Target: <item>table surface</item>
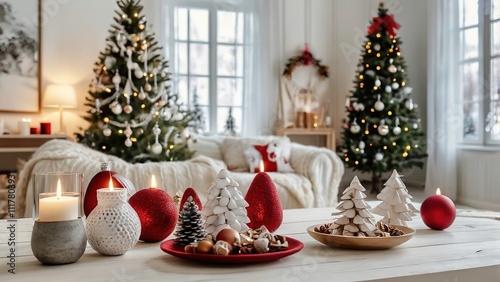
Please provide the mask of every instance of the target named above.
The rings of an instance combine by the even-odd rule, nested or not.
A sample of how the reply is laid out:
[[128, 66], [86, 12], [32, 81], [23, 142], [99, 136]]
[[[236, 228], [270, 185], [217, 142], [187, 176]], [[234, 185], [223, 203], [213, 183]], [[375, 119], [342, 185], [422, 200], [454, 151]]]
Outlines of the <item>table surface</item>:
[[121, 256], [102, 256], [88, 246], [84, 255], [75, 263], [66, 265], [48, 266], [42, 265], [32, 254], [30, 243], [32, 219], [19, 219], [16, 223], [16, 275], [8, 274], [8, 251], [7, 240], [10, 235], [7, 225], [13, 223], [0, 219], [0, 280], [5, 282], [7, 278], [12, 278], [16, 281], [202, 281], [375, 281], [447, 281], [451, 282], [466, 281], [500, 281], [500, 221], [482, 218], [458, 217], [450, 228], [443, 231], [429, 230], [418, 216], [409, 222], [409, 227], [416, 229], [414, 237], [404, 244], [389, 250], [350, 250], [331, 248], [321, 244], [308, 235], [306, 230], [309, 226], [332, 221], [331, 213], [334, 208], [284, 210], [284, 224], [274, 233], [286, 235], [304, 242], [304, 248], [294, 255], [272, 262], [243, 265], [216, 265], [183, 260], [165, 253], [159, 248], [160, 243], [146, 243], [140, 242], [131, 250]]

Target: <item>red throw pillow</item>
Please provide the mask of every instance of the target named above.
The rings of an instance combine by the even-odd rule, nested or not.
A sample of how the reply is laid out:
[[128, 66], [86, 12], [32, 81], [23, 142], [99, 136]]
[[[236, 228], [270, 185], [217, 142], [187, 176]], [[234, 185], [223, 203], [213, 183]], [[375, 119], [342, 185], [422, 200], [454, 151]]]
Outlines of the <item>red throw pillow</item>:
[[[269, 172], [277, 172], [278, 168], [276, 160], [276, 153], [272, 152], [268, 154], [268, 148], [269, 144], [265, 145], [253, 145], [256, 150], [260, 153], [263, 163], [264, 167], [264, 171]], [[259, 172], [261, 168], [255, 168], [255, 172]]]

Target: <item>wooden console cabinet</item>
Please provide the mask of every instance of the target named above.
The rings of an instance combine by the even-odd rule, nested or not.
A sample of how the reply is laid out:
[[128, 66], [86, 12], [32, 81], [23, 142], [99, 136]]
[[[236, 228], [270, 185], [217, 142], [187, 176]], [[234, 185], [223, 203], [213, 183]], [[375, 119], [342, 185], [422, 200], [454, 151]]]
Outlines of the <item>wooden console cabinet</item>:
[[21, 159], [28, 160], [35, 151], [39, 147], [46, 142], [55, 139], [67, 139], [67, 136], [63, 135], [38, 135], [0, 135], [0, 171], [17, 171], [17, 159]]

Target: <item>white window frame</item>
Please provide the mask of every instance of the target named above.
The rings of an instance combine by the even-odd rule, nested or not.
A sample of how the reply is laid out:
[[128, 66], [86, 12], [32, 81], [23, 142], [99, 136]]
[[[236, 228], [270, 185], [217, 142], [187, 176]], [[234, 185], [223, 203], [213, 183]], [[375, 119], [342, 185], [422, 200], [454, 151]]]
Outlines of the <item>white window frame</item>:
[[[464, 144], [485, 146], [492, 145], [500, 145], [500, 140], [493, 140], [491, 136], [491, 131], [485, 131], [487, 116], [492, 117], [494, 113], [492, 111], [492, 106], [494, 102], [500, 102], [500, 100], [492, 100], [491, 95], [492, 75], [491, 77], [492, 60], [499, 57], [499, 54], [492, 56], [492, 35], [491, 31], [492, 23], [500, 21], [500, 18], [492, 22], [492, 15], [491, 6], [492, 0], [478, 0], [478, 26], [462, 26], [462, 23], [458, 23], [459, 27], [457, 31], [461, 32], [467, 29], [474, 28], [478, 28], [478, 58], [464, 60], [460, 59], [459, 66], [461, 68], [463, 64], [477, 61], [479, 65], [478, 72], [478, 89], [480, 101], [464, 101], [464, 93], [461, 87], [460, 92], [463, 107], [464, 103], [479, 103], [479, 109], [476, 133], [477, 135], [477, 140], [468, 140], [464, 138], [464, 128], [462, 123], [461, 129], [462, 143]], [[458, 81], [463, 81], [464, 77], [460, 77]], [[462, 107], [462, 113], [465, 117], [465, 114]], [[457, 0], [460, 2], [469, 0]], [[459, 13], [464, 12], [459, 9]]]
[[[248, 61], [245, 58], [247, 51], [247, 44], [245, 35], [242, 43], [217, 43], [217, 11], [221, 11], [240, 12], [235, 9], [230, 10], [222, 9], [218, 9], [211, 1], [195, 0], [184, 0], [182, 1], [173, 1], [172, 7], [166, 7], [162, 12], [167, 33], [166, 38], [168, 43], [165, 49], [166, 54], [168, 58], [175, 58], [175, 42], [183, 42], [187, 44], [196, 43], [202, 43], [206, 44], [206, 42], [199, 42], [190, 40], [189, 35], [189, 17], [188, 20], [188, 40], [176, 40], [174, 26], [173, 22], [175, 18], [175, 8], [179, 7], [190, 9], [205, 9], [209, 11], [209, 39], [208, 43], [209, 53], [209, 71], [208, 75], [209, 81], [209, 104], [208, 106], [209, 116], [205, 117], [209, 122], [208, 134], [219, 134], [223, 132], [224, 128], [217, 128], [218, 109], [222, 108], [226, 108], [228, 113], [230, 106], [222, 106], [218, 105], [217, 100], [218, 95], [217, 90], [217, 82], [218, 78], [229, 78], [242, 79], [242, 102], [241, 106], [231, 106], [234, 108], [241, 108], [241, 126], [236, 129], [238, 133], [244, 135], [245, 131], [245, 124], [246, 112], [248, 109], [247, 103], [246, 78], [246, 69], [244, 64], [243, 69], [243, 76], [238, 76], [218, 75], [217, 70], [217, 45], [234, 46], [241, 46], [243, 49], [243, 64]], [[176, 80], [178, 77], [176, 60], [169, 60], [172, 83], [171, 91], [176, 95]], [[186, 106], [191, 107], [192, 94], [190, 90], [190, 77], [206, 77], [203, 75], [197, 75], [191, 74], [189, 69], [190, 50], [189, 46], [187, 52], [188, 60], [188, 100]], [[223, 115], [220, 119], [227, 119]], [[248, 21], [244, 20], [245, 25]]]

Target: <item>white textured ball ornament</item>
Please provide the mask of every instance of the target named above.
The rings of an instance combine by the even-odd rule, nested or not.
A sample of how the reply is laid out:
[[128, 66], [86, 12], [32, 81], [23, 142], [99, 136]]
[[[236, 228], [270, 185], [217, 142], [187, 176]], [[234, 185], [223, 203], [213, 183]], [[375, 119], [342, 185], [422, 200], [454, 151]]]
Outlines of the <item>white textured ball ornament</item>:
[[146, 94], [142, 91], [138, 94], [138, 98], [141, 100], [144, 100], [146, 98]]
[[374, 84], [378, 87], [382, 86], [381, 85], [381, 81], [378, 79], [376, 80], [375, 80]]
[[117, 115], [121, 114], [122, 112], [122, 106], [118, 103], [116, 103], [112, 108], [112, 112]]
[[392, 89], [390, 85], [387, 85], [385, 88], [385, 92], [387, 93], [391, 93], [392, 91]]
[[401, 128], [398, 126], [397, 126], [393, 128], [393, 134], [395, 135], [399, 135], [401, 132]]
[[383, 154], [379, 152], [380, 153], [376, 153], [375, 155], [375, 159], [378, 161], [381, 161], [383, 159], [384, 155]]
[[380, 44], [376, 43], [378, 44], [374, 44], [374, 49], [377, 51], [379, 51], [381, 47]]
[[130, 139], [126, 139], [124, 143], [126, 147], [131, 147], [132, 145], [132, 141]]
[[144, 90], [148, 92], [152, 90], [152, 86], [150, 84], [146, 84], [144, 88]]
[[414, 123], [413, 126], [414, 129], [417, 129], [418, 127], [418, 123]]
[[385, 107], [384, 103], [380, 101], [376, 101], [375, 105], [374, 106], [375, 110], [380, 111], [382, 111], [384, 108]]
[[111, 133], [111, 129], [107, 128], [106, 127], [103, 131], [103, 135], [107, 137], [108, 137], [110, 136], [112, 132]]
[[399, 84], [396, 82], [395, 82], [391, 84], [392, 89], [397, 90], [399, 88]]
[[364, 149], [366, 145], [364, 141], [360, 141], [358, 146], [360, 149]]
[[158, 155], [162, 152], [162, 146], [158, 143], [156, 143], [152, 145], [151, 150], [152, 153]]
[[389, 127], [386, 125], [379, 125], [378, 128], [378, 133], [383, 136], [387, 135], [389, 132]]
[[144, 76], [144, 72], [139, 68], [137, 68], [134, 70], [134, 74], [136, 78], [142, 78]]
[[351, 133], [355, 134], [359, 133], [361, 129], [359, 125], [357, 124], [353, 124], [350, 129]]
[[397, 71], [397, 67], [393, 65], [391, 65], [388, 67], [388, 71], [391, 73], [396, 73]]

